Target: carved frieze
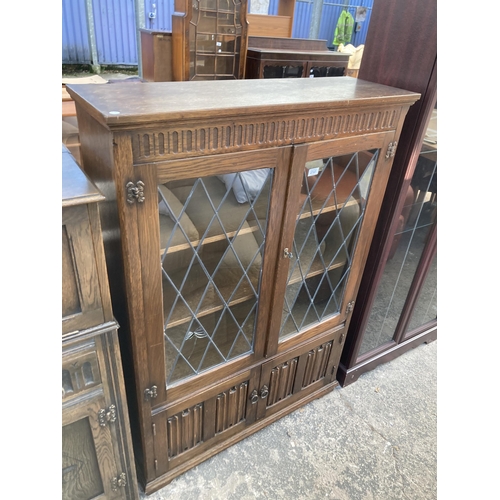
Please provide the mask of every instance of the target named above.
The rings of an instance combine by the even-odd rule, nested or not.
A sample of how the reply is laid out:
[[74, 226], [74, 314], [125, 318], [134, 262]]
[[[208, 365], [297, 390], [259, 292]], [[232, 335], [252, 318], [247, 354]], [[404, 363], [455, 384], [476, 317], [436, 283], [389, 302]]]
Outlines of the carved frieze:
[[400, 109], [385, 109], [377, 111], [333, 113], [324, 115], [314, 114], [297, 116], [290, 115], [254, 121], [236, 120], [217, 123], [213, 121], [206, 123], [198, 121], [190, 126], [166, 126], [156, 129], [135, 131], [131, 134], [134, 162], [138, 164], [184, 158], [201, 155], [233, 152], [294, 144], [391, 130], [396, 127]]

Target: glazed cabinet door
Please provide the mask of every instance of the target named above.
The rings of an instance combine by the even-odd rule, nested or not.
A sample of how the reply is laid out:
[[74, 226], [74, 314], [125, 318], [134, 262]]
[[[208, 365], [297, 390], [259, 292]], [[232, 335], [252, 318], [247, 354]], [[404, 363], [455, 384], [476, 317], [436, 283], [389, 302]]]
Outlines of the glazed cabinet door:
[[243, 78], [247, 39], [247, 25], [246, 20], [247, 0], [175, 0], [175, 12], [172, 17], [173, 65], [175, 80], [210, 80], [239, 79]]
[[137, 167], [137, 182], [143, 184], [143, 202], [130, 204], [127, 208], [131, 218], [137, 217], [140, 262], [130, 260], [132, 265], [141, 264], [142, 285], [136, 289], [143, 294], [137, 308], [128, 304], [133, 316], [144, 303], [145, 334], [139, 347], [144, 350], [149, 360], [137, 368], [144, 378], [143, 389], [154, 387], [151, 400], [152, 407], [170, 404], [251, 366], [263, 358], [270, 302], [273, 290], [278, 238], [268, 235], [279, 235], [290, 160], [290, 147], [240, 153], [222, 154], [200, 158], [191, 158]]
[[225, 443], [255, 421], [257, 406], [251, 396], [258, 387], [260, 368], [252, 368], [263, 356], [278, 241], [270, 235], [279, 233], [283, 211], [282, 200], [285, 194], [290, 162], [290, 148], [277, 148], [272, 150], [227, 154], [169, 162], [165, 167], [158, 165], [155, 216], [158, 220], [159, 240], [155, 255], [161, 274], [161, 300], [159, 304], [162, 321], [158, 327], [164, 355], [161, 366], [166, 390], [162, 405], [159, 396], [152, 401], [152, 473], [156, 477], [200, 461], [212, 454], [214, 446]]
[[340, 139], [295, 147], [287, 198], [287, 204], [278, 259], [277, 286], [272, 308], [274, 312], [272, 317], [267, 355], [282, 352], [328, 329], [345, 323], [353, 306], [353, 301], [359, 282], [365, 255], [368, 249], [380, 203], [378, 194], [384, 188], [392, 160], [393, 148], [390, 142], [394, 136], [392, 132], [364, 136], [357, 139]]

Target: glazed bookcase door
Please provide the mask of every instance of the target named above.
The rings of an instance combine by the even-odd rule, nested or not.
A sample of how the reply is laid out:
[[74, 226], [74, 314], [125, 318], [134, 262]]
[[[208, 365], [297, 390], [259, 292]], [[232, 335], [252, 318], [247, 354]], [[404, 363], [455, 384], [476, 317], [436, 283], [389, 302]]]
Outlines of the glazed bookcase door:
[[158, 260], [161, 265], [163, 333], [165, 368], [165, 383], [168, 401], [175, 399], [184, 384], [198, 386], [201, 376], [205, 382], [212, 379], [214, 369], [222, 369], [229, 364], [241, 368], [263, 356], [264, 338], [265, 327], [272, 284], [274, 248], [268, 245], [268, 234], [278, 233], [283, 207], [278, 200], [283, 199], [287, 173], [286, 155], [290, 153], [288, 147], [264, 152], [238, 153], [202, 159], [205, 169], [201, 177], [192, 174], [196, 160], [189, 159], [189, 170], [184, 162], [171, 163], [165, 176], [159, 175], [158, 194], [158, 210], [160, 241]]
[[[189, 80], [238, 79], [240, 72], [240, 61], [242, 45], [242, 38], [244, 31], [241, 17], [242, 5], [241, 0], [192, 0], [192, 15], [189, 24]], [[244, 8], [248, 5], [243, 1]]]
[[[273, 315], [273, 332], [277, 332], [277, 342], [286, 346], [288, 340], [299, 341], [307, 330], [314, 336], [315, 327], [329, 320], [332, 327], [345, 322], [352, 307], [348, 304], [356, 290], [350, 280], [351, 274], [358, 275], [359, 243], [369, 200], [379, 163], [387, 162], [388, 158], [381, 159], [381, 146], [387, 146], [388, 134], [377, 134], [372, 143], [366, 140], [363, 148], [357, 150], [347, 140], [344, 147], [337, 145], [334, 152], [323, 143], [316, 152], [314, 146], [301, 152], [298, 146], [295, 151], [289, 195], [296, 203], [288, 203], [288, 210], [285, 216], [281, 255], [277, 281], [281, 283], [283, 293], [276, 293], [273, 310], [281, 310], [281, 315]], [[269, 351], [274, 352], [275, 346], [269, 345]], [[369, 228], [365, 233], [365, 238], [369, 236]], [[361, 246], [367, 245], [364, 239]]]

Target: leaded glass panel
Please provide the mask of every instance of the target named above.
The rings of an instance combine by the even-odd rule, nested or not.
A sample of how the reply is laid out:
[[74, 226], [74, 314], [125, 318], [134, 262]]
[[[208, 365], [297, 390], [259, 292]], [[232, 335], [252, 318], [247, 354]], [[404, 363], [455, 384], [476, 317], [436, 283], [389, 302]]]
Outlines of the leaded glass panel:
[[170, 182], [158, 186], [160, 238], [163, 281], [164, 335], [168, 385], [222, 364], [239, 356], [253, 352], [256, 319], [267, 223], [273, 169], [266, 168], [236, 173]]
[[352, 263], [356, 242], [363, 218], [373, 175], [378, 156], [378, 150], [361, 152], [309, 162], [304, 171], [301, 198], [296, 223], [281, 325], [280, 340], [296, 334], [306, 327], [322, 321], [332, 315], [339, 313]]
[[[390, 246], [389, 253], [368, 318], [366, 329], [358, 355], [363, 355], [394, 341], [398, 333], [400, 318], [407, 305], [407, 299], [422, 256], [426, 247], [429, 235], [437, 219], [437, 147], [435, 146], [437, 131], [429, 128], [426, 137], [430, 134], [429, 143], [424, 142], [410, 183], [405, 194], [405, 201], [398, 218], [398, 225]], [[419, 298], [418, 311], [413, 313], [410, 324], [412, 330], [432, 320], [437, 313], [436, 290], [437, 285], [436, 270], [437, 256], [433, 262]], [[424, 322], [417, 326], [419, 320]], [[422, 305], [421, 300], [427, 303]]]

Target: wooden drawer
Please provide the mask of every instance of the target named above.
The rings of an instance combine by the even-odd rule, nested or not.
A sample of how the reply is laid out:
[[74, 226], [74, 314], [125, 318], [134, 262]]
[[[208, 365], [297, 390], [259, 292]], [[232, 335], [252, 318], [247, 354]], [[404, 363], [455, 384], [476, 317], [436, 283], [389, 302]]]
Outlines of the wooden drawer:
[[102, 379], [99, 364], [99, 357], [97, 351], [96, 340], [93, 338], [85, 342], [79, 344], [75, 347], [67, 347], [63, 349], [62, 360], [62, 398], [63, 402], [70, 400], [92, 391], [99, 387], [102, 383]]

